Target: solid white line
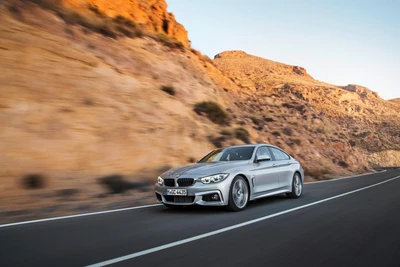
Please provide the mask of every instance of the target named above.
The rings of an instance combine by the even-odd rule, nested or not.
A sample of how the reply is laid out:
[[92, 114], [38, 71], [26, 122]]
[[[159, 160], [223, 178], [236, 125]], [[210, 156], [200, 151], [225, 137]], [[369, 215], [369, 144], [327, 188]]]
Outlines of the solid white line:
[[368, 173], [356, 175], [344, 177], [339, 177], [337, 178], [324, 180], [318, 181], [308, 182], [304, 184], [312, 184], [316, 183], [329, 182], [333, 181], [342, 180], [363, 176], [379, 173], [388, 171], [386, 170], [382, 170], [384, 171], [380, 171]]
[[96, 212], [81, 214], [72, 215], [57, 217], [41, 219], [12, 223], [0, 225], [0, 228], [13, 226], [27, 224], [42, 222], [57, 220], [72, 218], [88, 216], [95, 215], [110, 213], [124, 211], [138, 209], [146, 208], [150, 207], [159, 206], [163, 204], [152, 204], [150, 205], [139, 206], [133, 207], [123, 208], [119, 209], [111, 210]]
[[328, 201], [361, 191], [392, 181], [396, 179], [400, 178], [399, 176], [368, 186], [362, 188], [338, 195], [324, 199], [304, 205], [294, 208], [276, 213], [231, 226], [223, 228], [207, 233], [199, 235], [189, 238], [167, 244], [156, 247], [138, 252], [116, 258], [86, 266], [89, 267], [100, 267], [109, 265], [142, 256], [148, 254], [180, 245], [194, 241], [225, 232], [246, 226], [275, 217], [295, 211], [319, 204]]
[[[130, 210], [145, 208], [163, 205], [161, 204], [151, 204], [153, 205], [148, 205], [132, 207], [125, 208], [119, 209], [111, 210], [96, 212], [81, 214], [64, 216], [56, 217], [41, 219], [12, 223], [0, 225], [0, 228], [4, 227], [8, 227], [26, 224], [36, 223], [49, 221], [56, 220], [67, 219], [71, 218], [89, 216], [103, 214], [107, 213], [111, 213]], [[327, 180], [310, 182], [304, 183], [306, 184], [310, 184], [317, 183], [334, 181], [344, 179], [359, 177], [360, 176], [373, 174], [379, 172], [372, 172], [374, 173], [369, 173], [352, 176]], [[381, 171], [385, 173], [386, 170]]]

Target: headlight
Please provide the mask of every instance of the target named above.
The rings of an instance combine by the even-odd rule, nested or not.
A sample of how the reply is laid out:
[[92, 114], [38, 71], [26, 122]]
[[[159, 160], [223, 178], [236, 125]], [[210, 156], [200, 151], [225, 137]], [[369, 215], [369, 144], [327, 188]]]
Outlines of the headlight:
[[204, 177], [196, 179], [199, 181], [204, 184], [217, 183], [222, 181], [230, 174], [220, 173], [222, 174], [218, 174]]
[[162, 179], [164, 178], [158, 177], [157, 182], [159, 185], [162, 185], [164, 180]]

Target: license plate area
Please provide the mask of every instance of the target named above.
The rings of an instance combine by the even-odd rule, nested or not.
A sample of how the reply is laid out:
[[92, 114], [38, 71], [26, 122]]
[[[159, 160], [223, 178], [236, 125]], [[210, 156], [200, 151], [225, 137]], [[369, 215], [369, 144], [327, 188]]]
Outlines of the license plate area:
[[177, 196], [187, 196], [187, 189], [166, 189], [165, 195], [166, 193], [166, 195]]

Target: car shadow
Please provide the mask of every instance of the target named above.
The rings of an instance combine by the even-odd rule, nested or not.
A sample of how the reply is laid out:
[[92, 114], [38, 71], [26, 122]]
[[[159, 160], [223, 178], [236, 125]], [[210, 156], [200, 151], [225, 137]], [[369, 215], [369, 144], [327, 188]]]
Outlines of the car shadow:
[[[232, 213], [236, 213], [227, 210], [225, 206], [206, 206], [195, 205], [191, 206], [178, 206], [171, 208], [164, 207], [164, 208], [157, 211], [170, 214], [183, 214], [181, 213], [190, 214], [222, 214], [223, 212]], [[286, 200], [292, 200], [285, 195], [286, 194], [277, 195], [258, 199], [249, 202], [248, 205], [244, 211], [255, 209], [265, 205], [266, 206], [270, 205], [274, 203], [282, 202]]]

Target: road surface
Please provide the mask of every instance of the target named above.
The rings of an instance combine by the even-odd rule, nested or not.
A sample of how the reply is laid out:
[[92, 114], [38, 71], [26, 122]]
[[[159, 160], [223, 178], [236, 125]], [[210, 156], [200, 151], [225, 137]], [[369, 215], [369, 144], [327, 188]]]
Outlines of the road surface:
[[400, 266], [400, 169], [392, 169], [386, 171], [367, 175], [324, 182], [305, 184], [303, 197], [296, 199], [289, 199], [283, 196], [272, 197], [252, 202], [244, 212], [228, 212], [220, 208], [195, 207], [171, 210], [159, 205], [131, 210], [15, 225], [0, 225], [0, 266], [163, 266], [308, 266]]

